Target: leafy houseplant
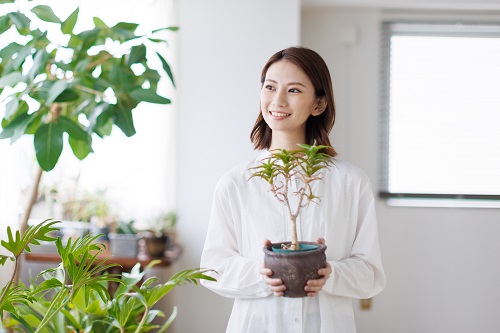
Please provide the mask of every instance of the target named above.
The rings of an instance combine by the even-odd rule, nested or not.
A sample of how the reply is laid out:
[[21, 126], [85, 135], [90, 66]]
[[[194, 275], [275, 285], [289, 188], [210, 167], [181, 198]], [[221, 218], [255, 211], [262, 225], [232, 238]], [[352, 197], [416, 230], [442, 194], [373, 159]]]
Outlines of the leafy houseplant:
[[[312, 202], [319, 204], [320, 198], [313, 193], [312, 183], [322, 179], [322, 170], [329, 167], [331, 163], [330, 156], [321, 152], [327, 146], [312, 144], [314, 145], [299, 144], [299, 149], [289, 150], [284, 149], [272, 151], [269, 157], [261, 161], [259, 165], [250, 169], [252, 174], [251, 178], [257, 177], [266, 181], [269, 185], [269, 189], [276, 199], [286, 206], [292, 229], [292, 238], [290, 242], [277, 243], [269, 245], [264, 248], [265, 256], [264, 262], [273, 272], [273, 276], [281, 278], [286, 286], [285, 296], [292, 297], [302, 297], [307, 295], [303, 289], [309, 279], [318, 279], [317, 270], [326, 266], [325, 245], [311, 242], [299, 242], [297, 236], [297, 221], [301, 208], [305, 207]], [[292, 206], [292, 196], [296, 198], [296, 205]]]
[[[56, 166], [64, 145], [64, 133], [68, 133], [68, 142], [75, 156], [83, 161], [92, 151], [92, 137], [96, 135], [102, 138], [111, 134], [112, 126], [116, 125], [127, 136], [133, 136], [135, 132], [132, 110], [141, 102], [167, 104], [171, 101], [157, 93], [158, 83], [164, 73], [174, 82], [169, 64], [156, 48], [166, 42], [157, 35], [162, 30], [176, 31], [177, 27], [169, 27], [153, 31], [146, 35], [135, 34], [138, 24], [125, 22], [110, 26], [95, 16], [93, 29], [80, 32], [75, 31], [79, 13], [78, 7], [63, 21], [47, 5], [32, 5], [28, 11], [22, 12], [17, 8], [30, 7], [31, 0], [21, 6], [20, 0], [0, 0], [0, 5], [10, 12], [0, 17], [0, 38], [12, 42], [0, 50], [0, 92], [3, 98], [0, 104], [6, 110], [1, 125], [0, 139], [10, 139], [12, 144], [24, 135], [33, 135], [36, 158], [40, 167], [34, 181], [33, 188], [21, 225], [22, 232], [26, 229], [30, 213], [36, 198], [42, 172], [51, 170]], [[47, 22], [66, 37], [65, 41], [51, 40], [48, 33], [34, 27], [42, 21]], [[152, 57], [156, 57], [163, 64], [161, 69], [151, 68], [147, 60]]]
[[[55, 242], [62, 262], [58, 267], [47, 270], [39, 274], [29, 287], [17, 284], [11, 279], [0, 291], [0, 314], [3, 321], [7, 312], [11, 317], [4, 322], [5, 326], [13, 328], [20, 332], [107, 332], [111, 333], [134, 332], [148, 332], [156, 328], [156, 332], [164, 332], [169, 326], [176, 316], [176, 309], [161, 326], [153, 324], [153, 319], [164, 316], [161, 311], [153, 309], [154, 305], [176, 286], [188, 282], [198, 284], [200, 279], [214, 280], [199, 269], [190, 269], [179, 272], [165, 283], [159, 283], [156, 277], [149, 278], [137, 287], [144, 275], [156, 262], [152, 262], [142, 273], [138, 264], [128, 273], [123, 273], [121, 277], [115, 274], [101, 274], [117, 264], [106, 264], [106, 260], [100, 260], [96, 257], [103, 251], [103, 245], [95, 242], [97, 236], [87, 235], [63, 245], [60, 238], [51, 237], [51, 233], [58, 229], [53, 226], [59, 222], [47, 220], [41, 224], [30, 226], [23, 235], [18, 232], [14, 235], [9, 226], [7, 231], [9, 239], [1, 242], [2, 247], [8, 251], [11, 255], [0, 255], [0, 267], [10, 259], [17, 263], [22, 253], [31, 251], [31, 247], [43, 241]], [[106, 285], [110, 282], [121, 283], [113, 295], [110, 295]]]

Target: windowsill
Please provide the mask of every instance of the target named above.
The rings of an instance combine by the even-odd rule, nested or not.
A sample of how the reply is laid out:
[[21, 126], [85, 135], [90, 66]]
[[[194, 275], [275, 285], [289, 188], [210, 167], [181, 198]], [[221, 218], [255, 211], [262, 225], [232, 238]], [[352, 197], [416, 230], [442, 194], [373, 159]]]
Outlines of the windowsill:
[[416, 198], [389, 198], [384, 200], [387, 206], [400, 207], [415, 207], [438, 208], [500, 208], [500, 201], [496, 200], [467, 199], [434, 199], [422, 198], [424, 199]]

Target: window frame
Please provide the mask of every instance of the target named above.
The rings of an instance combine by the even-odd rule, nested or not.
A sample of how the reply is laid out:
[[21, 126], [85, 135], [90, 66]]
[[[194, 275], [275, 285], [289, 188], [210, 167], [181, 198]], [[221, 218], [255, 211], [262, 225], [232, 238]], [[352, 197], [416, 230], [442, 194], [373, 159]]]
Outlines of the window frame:
[[[406, 19], [388, 18], [381, 21], [380, 62], [380, 120], [379, 127], [380, 133], [379, 140], [379, 184], [378, 197], [392, 203], [398, 202], [395, 206], [405, 206], [400, 201], [407, 201], [409, 206], [456, 206], [457, 201], [476, 202], [468, 207], [497, 207], [500, 203], [500, 194], [464, 194], [442, 193], [416, 193], [394, 192], [389, 191], [389, 176], [390, 112], [391, 66], [390, 62], [391, 52], [391, 36], [412, 36], [461, 37], [491, 37], [500, 38], [500, 21], [495, 19], [483, 20], [472, 19], [472, 20], [452, 18], [444, 19], [424, 19], [420, 18], [412, 19]], [[427, 205], [422, 203], [429, 200], [434, 201], [442, 201], [442, 205], [434, 203]], [[477, 204], [477, 201], [489, 202], [493, 205]], [[424, 26], [431, 29], [425, 30]], [[469, 31], [464, 31], [464, 26]]]

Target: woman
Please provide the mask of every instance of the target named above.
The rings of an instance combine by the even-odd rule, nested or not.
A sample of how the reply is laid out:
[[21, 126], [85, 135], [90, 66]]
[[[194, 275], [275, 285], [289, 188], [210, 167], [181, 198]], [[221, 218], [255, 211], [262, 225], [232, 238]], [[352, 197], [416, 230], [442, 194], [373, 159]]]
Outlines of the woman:
[[335, 109], [330, 74], [324, 60], [314, 51], [301, 47], [291, 47], [274, 54], [264, 66], [261, 77], [260, 112], [251, 134], [254, 147], [263, 151], [257, 158], [234, 168], [222, 177], [216, 187], [208, 232], [200, 265], [218, 271], [217, 282], [202, 282], [204, 286], [223, 296], [235, 299], [226, 332], [279, 333], [301, 332], [342, 333], [356, 332], [352, 304], [352, 298], [369, 298], [380, 292], [385, 287], [385, 278], [380, 255], [373, 194], [369, 180], [362, 170], [337, 157], [333, 147], [324, 151], [332, 157], [332, 165], [324, 174], [321, 182], [316, 182], [314, 191], [322, 199], [319, 205], [310, 205], [302, 209], [299, 218], [299, 238], [303, 241], [317, 241], [326, 243], [327, 267], [317, 271], [323, 278], [308, 281], [306, 288], [308, 298], [281, 298], [286, 287], [281, 280], [271, 278], [271, 270], [264, 267], [262, 247], [271, 240], [276, 243], [290, 238], [288, 215], [284, 207], [269, 193], [266, 182], [248, 181], [251, 175], [249, 169], [264, 159], [272, 149], [294, 149], [301, 143], [325, 145], [330, 146], [329, 135], [335, 120]]

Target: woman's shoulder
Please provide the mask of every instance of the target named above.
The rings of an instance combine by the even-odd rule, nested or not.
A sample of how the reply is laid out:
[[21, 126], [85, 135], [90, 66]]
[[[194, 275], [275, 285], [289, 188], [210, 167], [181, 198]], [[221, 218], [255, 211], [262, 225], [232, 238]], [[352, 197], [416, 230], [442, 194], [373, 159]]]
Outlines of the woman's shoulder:
[[369, 181], [368, 177], [364, 170], [358, 166], [339, 157], [332, 158], [331, 168], [330, 168], [333, 172], [331, 173], [333, 177], [340, 176], [347, 179], [354, 180]]

